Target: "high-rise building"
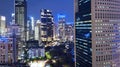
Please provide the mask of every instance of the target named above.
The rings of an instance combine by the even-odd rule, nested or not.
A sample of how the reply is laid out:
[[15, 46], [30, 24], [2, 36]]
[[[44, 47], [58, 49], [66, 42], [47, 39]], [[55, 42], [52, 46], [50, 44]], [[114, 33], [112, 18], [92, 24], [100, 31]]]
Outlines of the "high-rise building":
[[61, 14], [59, 14], [58, 17], [58, 30], [59, 38], [61, 42], [65, 41], [65, 25], [66, 27], [65, 15]]
[[74, 28], [73, 24], [66, 24], [65, 29], [65, 38], [64, 36], [66, 42], [67, 41], [74, 41], [74, 34], [73, 36], [74, 32]]
[[34, 34], [35, 40], [37, 40], [41, 42], [41, 38], [40, 40], [41, 36], [41, 30], [40, 26], [41, 24], [40, 20], [37, 20], [35, 27], [35, 36]]
[[[119, 52], [120, 40], [119, 36], [120, 30], [120, 9], [119, 11], [120, 5], [120, 1], [118, 0], [77, 0], [79, 1], [75, 0], [78, 2], [74, 2], [78, 4], [76, 8], [75, 20], [76, 38], [75, 36], [76, 46], [76, 67], [119, 67], [120, 65], [120, 56]], [[77, 8], [78, 6], [78, 10], [77, 12]]]
[[3, 36], [5, 34], [6, 30], [6, 17], [4, 16], [0, 16], [0, 35]]
[[27, 4], [26, 0], [15, 0], [15, 24], [19, 24], [17, 25], [21, 26], [21, 40], [25, 41], [26, 40], [26, 36], [27, 22]]
[[58, 28], [56, 23], [52, 23], [54, 24], [53, 27], [53, 35], [54, 33], [53, 39], [56, 40], [57, 40], [57, 28]]
[[34, 38], [35, 33], [34, 35], [35, 31], [35, 21], [33, 17], [28, 17], [27, 24], [27, 40], [34, 39], [35, 37]]
[[41, 38], [42, 42], [46, 43], [49, 42], [53, 41], [53, 18], [52, 11], [50, 10], [45, 9], [41, 9]]
[[23, 47], [25, 47], [25, 42], [27, 38], [27, 31], [26, 33], [27, 29], [27, 1], [25, 0], [15, 0], [15, 5], [14, 3], [15, 9], [15, 24], [19, 25], [20, 31], [19, 31], [21, 35], [20, 36], [20, 37], [18, 41], [18, 59], [22, 59], [22, 54], [23, 56], [24, 51]]

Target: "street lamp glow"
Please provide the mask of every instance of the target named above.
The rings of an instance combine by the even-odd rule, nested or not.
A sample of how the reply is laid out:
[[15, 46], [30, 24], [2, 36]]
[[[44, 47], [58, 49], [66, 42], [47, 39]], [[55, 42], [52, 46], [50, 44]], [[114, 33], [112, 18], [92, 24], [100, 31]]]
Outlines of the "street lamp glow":
[[30, 67], [37, 67], [37, 62], [32, 62], [34, 63], [31, 63]]
[[46, 62], [47, 61], [36, 61], [32, 62], [28, 65], [30, 65], [30, 67], [44, 67]]

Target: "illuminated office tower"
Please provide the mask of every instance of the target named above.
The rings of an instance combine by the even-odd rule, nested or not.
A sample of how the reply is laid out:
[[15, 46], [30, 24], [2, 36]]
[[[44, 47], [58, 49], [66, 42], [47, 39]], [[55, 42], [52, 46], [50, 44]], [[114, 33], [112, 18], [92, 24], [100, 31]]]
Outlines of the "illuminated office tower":
[[65, 29], [65, 41], [74, 41], [74, 34], [73, 36], [74, 32], [74, 28], [73, 24], [66, 24]]
[[66, 24], [65, 19], [65, 15], [61, 14], [59, 14], [58, 17], [58, 26], [59, 38], [61, 42], [65, 41], [65, 28]]
[[120, 0], [77, 0], [74, 2], [78, 4], [77, 6], [76, 4], [75, 23], [76, 32], [75, 36], [76, 35], [75, 39], [76, 37], [76, 67], [119, 67], [120, 65], [120, 47], [119, 49], [120, 43], [120, 10], [119, 11], [120, 5]]
[[21, 35], [19, 37], [17, 40], [18, 42], [18, 59], [21, 59], [19, 60], [23, 59], [24, 50], [23, 47], [25, 47], [25, 44], [27, 36], [27, 31], [26, 33], [27, 29], [27, 4], [26, 0], [15, 0], [15, 5], [14, 3], [15, 9], [15, 24], [19, 25], [20, 31], [19, 31]]
[[40, 34], [41, 28], [40, 27], [41, 23], [40, 20], [38, 20], [36, 21], [35, 30], [35, 36], [34, 34], [35, 40], [42, 40], [40, 39], [41, 37], [41, 32]]
[[51, 42], [52, 40], [53, 42], [53, 18], [52, 11], [46, 9], [42, 9], [41, 12], [41, 38], [42, 42], [47, 43]]
[[57, 40], [57, 28], [58, 28], [56, 23], [54, 23], [53, 28], [53, 36], [54, 34], [53, 39], [56, 40]]
[[27, 20], [27, 42], [30, 38], [30, 29], [32, 32], [32, 27], [30, 17], [28, 17]]
[[26, 0], [15, 0], [15, 24], [17, 24], [21, 26], [21, 40], [24, 41], [26, 40], [26, 36], [27, 22], [27, 4]]
[[30, 17], [31, 21], [32, 30], [35, 30], [35, 21], [33, 17]]
[[3, 36], [5, 34], [6, 30], [6, 17], [4, 16], [0, 16], [0, 35]]
[[27, 24], [27, 40], [34, 39], [35, 26], [35, 21], [33, 17], [28, 17]]

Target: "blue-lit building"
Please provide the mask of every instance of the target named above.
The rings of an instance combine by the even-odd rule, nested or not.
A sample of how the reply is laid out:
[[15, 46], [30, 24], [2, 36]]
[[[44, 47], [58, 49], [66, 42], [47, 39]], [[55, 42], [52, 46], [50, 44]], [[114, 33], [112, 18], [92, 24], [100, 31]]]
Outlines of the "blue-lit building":
[[77, 13], [76, 11], [75, 17], [75, 21], [76, 35], [76, 67], [92, 67], [92, 52], [91, 51], [92, 47], [91, 36], [91, 20], [90, 22], [91, 18], [91, 14], [90, 16], [91, 12], [91, 1], [87, 2], [88, 3], [83, 3], [85, 0], [81, 2], [81, 0], [77, 0], [80, 2], [76, 2], [80, 5], [78, 5], [78, 9], [79, 9]]
[[119, 57], [120, 57], [119, 52], [120, 41], [119, 34], [120, 30], [119, 32], [120, 23], [119, 25], [120, 19], [120, 10], [117, 8], [120, 8], [120, 6], [118, 6], [120, 3], [120, 1], [118, 0], [112, 1], [114, 0], [75, 0], [75, 32], [76, 38], [75, 36], [76, 48], [76, 67], [118, 67], [120, 66], [120, 62]]

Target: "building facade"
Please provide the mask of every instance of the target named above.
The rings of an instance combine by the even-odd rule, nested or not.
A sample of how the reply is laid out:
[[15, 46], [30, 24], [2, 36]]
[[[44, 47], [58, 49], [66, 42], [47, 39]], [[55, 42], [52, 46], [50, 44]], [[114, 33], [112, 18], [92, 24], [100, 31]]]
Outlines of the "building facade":
[[27, 38], [27, 31], [26, 33], [27, 29], [27, 1], [25, 0], [16, 0], [14, 1], [15, 13], [15, 24], [19, 25], [20, 31], [20, 37], [18, 41], [19, 42], [18, 47], [18, 57], [19, 55], [18, 59], [22, 59], [22, 56], [21, 56], [23, 53], [24, 52], [23, 47], [25, 47], [25, 42]]
[[27, 50], [28, 57], [26, 58], [32, 58], [45, 57], [45, 50], [44, 46], [42, 46], [40, 45], [38, 40], [31, 40], [27, 41], [27, 46], [28, 52]]
[[75, 25], [76, 35], [75, 39], [76, 43], [76, 67], [119, 67], [120, 65], [120, 59], [119, 48], [120, 44], [119, 37], [120, 30], [119, 25], [120, 27], [120, 9], [119, 11], [120, 5], [119, 7], [120, 1], [118, 0], [76, 0], [76, 2], [75, 3], [79, 4], [77, 5], [76, 5], [75, 21]]
[[34, 34], [35, 40], [37, 40], [41, 42], [41, 30], [40, 26], [41, 28], [41, 24], [40, 20], [38, 20], [36, 21], [35, 30], [35, 36]]
[[[12, 41], [12, 46], [13, 60], [14, 62], [12, 63], [16, 63], [18, 61], [18, 57], [21, 56], [23, 54], [19, 54], [19, 52], [20, 52], [18, 47], [20, 40], [20, 34], [21, 36], [19, 25], [15, 24], [13, 24], [7, 27], [7, 29], [6, 36], [4, 37], [8, 38], [12, 38], [11, 43]], [[8, 42], [9, 42], [9, 41], [8, 40]], [[18, 55], [19, 55], [19, 56], [18, 56]]]
[[65, 29], [65, 41], [74, 41], [74, 34], [73, 36], [74, 32], [74, 28], [73, 24], [66, 24]]
[[26, 33], [27, 21], [27, 4], [26, 0], [15, 0], [15, 24], [17, 24], [21, 26], [21, 38], [24, 42], [26, 39], [26, 35], [25, 37]]
[[0, 41], [0, 48], [1, 46], [0, 51], [0, 64], [10, 64], [14, 62], [13, 56], [14, 58], [13, 53], [13, 44], [12, 46], [13, 42], [12, 40], [14, 39], [10, 38], [2, 38], [1, 36]]
[[53, 34], [54, 36], [53, 31], [53, 26], [54, 28], [53, 24], [54, 26], [53, 22], [53, 18], [52, 11], [50, 10], [45, 9], [41, 9], [41, 38], [42, 42], [47, 43], [51, 42], [52, 40], [53, 42]]
[[29, 59], [32, 58], [45, 57], [45, 49], [42, 47], [35, 47], [37, 48], [32, 48], [28, 50], [28, 55]]
[[27, 24], [27, 41], [31, 39], [34, 39], [35, 38], [34, 34], [35, 36], [35, 21], [33, 17], [28, 17]]
[[0, 16], [0, 35], [3, 36], [5, 35], [6, 31], [6, 17], [4, 16]]
[[60, 14], [58, 16], [58, 31], [60, 42], [64, 42], [65, 40], [65, 29], [66, 25], [65, 16], [66, 15]]

